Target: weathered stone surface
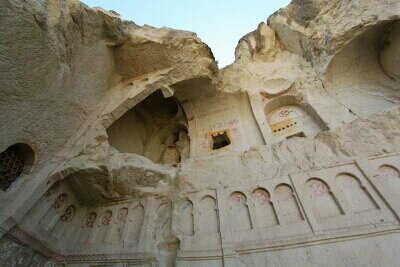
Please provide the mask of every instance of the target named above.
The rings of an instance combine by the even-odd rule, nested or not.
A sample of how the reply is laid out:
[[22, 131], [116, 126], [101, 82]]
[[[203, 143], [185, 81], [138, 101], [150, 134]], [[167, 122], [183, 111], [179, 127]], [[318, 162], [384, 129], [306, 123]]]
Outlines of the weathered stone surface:
[[2, 237], [0, 240], [0, 259], [3, 266], [49, 266], [47, 267], [56, 266], [62, 266], [60, 265], [49, 261], [44, 257], [39, 254], [32, 249], [17, 243], [11, 239], [7, 237]]
[[[318, 266], [395, 264], [398, 260], [395, 249], [399, 241], [400, 196], [400, 109], [399, 50], [400, 1], [356, 1], [296, 0], [258, 25], [257, 29], [239, 40], [233, 64], [219, 70], [210, 49], [193, 33], [165, 28], [142, 27], [122, 19], [117, 13], [99, 8], [91, 9], [77, 1], [34, 1], [0, 0], [0, 117], [3, 126], [0, 130], [0, 151], [21, 142], [32, 148], [34, 160], [23, 150], [25, 169], [7, 190], [0, 193], [1, 260], [11, 266], [66, 264], [70, 266], [86, 266], [92, 264], [158, 266], [288, 266], [303, 265]], [[10, 166], [0, 162], [7, 172]], [[11, 241], [10, 236], [24, 245]]]

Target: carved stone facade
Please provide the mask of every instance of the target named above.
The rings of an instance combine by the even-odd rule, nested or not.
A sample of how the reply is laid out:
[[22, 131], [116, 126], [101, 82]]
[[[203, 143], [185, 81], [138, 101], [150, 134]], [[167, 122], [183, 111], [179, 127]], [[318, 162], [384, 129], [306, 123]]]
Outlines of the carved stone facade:
[[0, 47], [0, 120], [2, 124], [0, 131], [0, 261], [8, 266], [366, 266], [396, 266], [400, 260], [397, 249], [400, 245], [400, 92], [399, 56], [400, 0], [373, 1], [296, 1], [278, 11], [239, 41], [235, 52], [236, 62], [219, 70], [210, 48], [192, 33], [164, 28], [142, 27], [121, 19], [117, 14], [97, 8], [91, 9], [77, 1], [50, 0], [46, 2], [0, 0], [0, 35], [5, 42]]

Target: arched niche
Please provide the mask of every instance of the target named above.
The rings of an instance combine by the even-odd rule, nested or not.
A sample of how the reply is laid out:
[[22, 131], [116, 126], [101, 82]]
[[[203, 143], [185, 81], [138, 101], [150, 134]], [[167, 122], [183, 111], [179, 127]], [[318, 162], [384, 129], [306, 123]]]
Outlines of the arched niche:
[[156, 163], [169, 164], [176, 164], [190, 157], [190, 142], [188, 134], [188, 123], [186, 115], [180, 102], [173, 96], [165, 98], [161, 90], [157, 90], [123, 115], [110, 126], [107, 130], [110, 145], [122, 153], [134, 153], [145, 157]]
[[55, 200], [53, 205], [55, 209], [58, 209], [64, 205], [64, 203], [66, 203], [68, 199], [68, 195], [65, 193], [61, 194], [55, 199]]
[[292, 187], [286, 184], [279, 184], [274, 191], [276, 198], [276, 208], [280, 215], [281, 222], [284, 224], [289, 224], [298, 222], [303, 220], [303, 217], [301, 213], [295, 196]]
[[381, 38], [380, 43], [380, 52], [379, 54], [380, 64], [384, 72], [390, 77], [395, 80], [400, 81], [400, 27], [400, 20], [387, 26], [387, 30], [383, 37]]
[[383, 164], [385, 165], [381, 165], [378, 169], [378, 175], [373, 177], [379, 182], [382, 183], [387, 190], [397, 196], [400, 191], [400, 171], [395, 167], [391, 165]]
[[236, 191], [238, 192], [233, 192], [230, 196], [228, 201], [230, 220], [231, 218], [231, 223], [232, 227], [235, 232], [250, 230], [252, 229], [252, 224], [249, 211], [247, 204], [247, 199], [245, 195], [241, 192]]
[[156, 215], [157, 215], [155, 223], [155, 235], [156, 241], [157, 243], [161, 242], [170, 235], [171, 223], [171, 215], [172, 203], [170, 202], [164, 202], [159, 205], [156, 211]]
[[127, 223], [128, 230], [126, 242], [128, 242], [132, 248], [137, 248], [140, 238], [141, 231], [143, 226], [145, 210], [143, 205], [142, 204], [138, 204], [131, 210], [133, 211], [129, 211], [129, 219]]
[[85, 226], [90, 228], [94, 227], [95, 224], [97, 219], [97, 213], [92, 211], [92, 212], [89, 213], [86, 217], [84, 221]]
[[60, 215], [64, 213], [64, 207], [67, 206], [68, 201], [69, 197], [67, 193], [62, 193], [57, 196], [54, 201], [52, 206], [48, 209], [46, 213], [41, 220], [40, 223], [42, 226], [46, 231], [51, 231], [56, 225], [59, 221], [60, 219]]
[[363, 32], [344, 46], [334, 56], [330, 62], [326, 70], [324, 84], [328, 94], [342, 106], [346, 107], [349, 111], [344, 114], [340, 113], [335, 113], [339, 120], [347, 122], [359, 117], [365, 118], [377, 112], [385, 110], [399, 104], [400, 96], [400, 21], [383, 22], [373, 26], [365, 27]]
[[128, 208], [127, 208], [123, 207], [125, 208], [120, 208], [117, 214], [115, 225], [113, 230], [111, 239], [116, 242], [121, 240], [123, 232], [125, 227], [126, 221], [128, 214]]
[[218, 216], [216, 206], [216, 202], [214, 197], [207, 195], [200, 200], [199, 204], [200, 220], [201, 220], [199, 224], [200, 228], [199, 227], [200, 234], [210, 234], [219, 233]]
[[400, 183], [400, 173], [398, 169], [393, 166], [384, 164], [379, 167], [378, 170], [379, 177], [387, 180], [396, 179], [394, 180], [399, 180]]
[[67, 223], [68, 222], [72, 221], [75, 217], [76, 213], [76, 209], [74, 205], [71, 205], [67, 207], [64, 212], [61, 216], [60, 218], [61, 222]]
[[23, 174], [29, 174], [31, 170], [34, 163], [35, 157], [34, 153], [32, 149], [29, 145], [22, 143], [17, 143], [7, 148], [7, 149], [0, 153], [0, 190], [5, 191]]
[[268, 191], [262, 188], [258, 188], [253, 191], [252, 195], [252, 199], [255, 209], [256, 214], [257, 224], [260, 227], [266, 227], [276, 225], [278, 224], [278, 222], [274, 207], [270, 199], [270, 195]]
[[44, 197], [46, 199], [47, 199], [51, 197], [54, 193], [60, 190], [60, 182], [58, 181], [54, 183], [48, 188], [49, 189], [45, 192]]
[[106, 241], [106, 238], [109, 230], [112, 223], [113, 217], [113, 212], [110, 210], [106, 210], [101, 216], [101, 221], [100, 219], [99, 227], [96, 227], [95, 230], [94, 237], [93, 237], [96, 243], [101, 243]]
[[310, 205], [313, 206], [314, 212], [316, 217], [320, 219], [324, 219], [332, 217], [340, 216], [344, 213], [336, 197], [330, 189], [329, 185], [324, 181], [318, 178], [311, 178], [306, 182], [307, 194], [310, 201]]
[[349, 205], [353, 213], [354, 212], [358, 212], [376, 209], [377, 205], [368, 191], [363, 185], [359, 179], [353, 175], [348, 173], [341, 173], [336, 176], [335, 180], [341, 191], [341, 192]]
[[59, 220], [55, 226], [51, 231], [51, 234], [57, 238], [58, 239], [62, 238], [61, 237], [65, 232], [67, 228], [67, 224], [70, 227], [71, 227], [68, 223], [72, 221], [75, 217], [76, 213], [76, 209], [74, 205], [69, 205], [60, 216], [60, 218]]
[[320, 131], [327, 130], [326, 125], [313, 109], [309, 105], [300, 104], [296, 97], [291, 95], [287, 95], [275, 98], [265, 104], [264, 111], [270, 129], [273, 136], [278, 139], [289, 138], [294, 136], [303, 137], [307, 136], [311, 137]]
[[186, 201], [182, 201], [178, 207], [179, 208], [178, 212], [179, 216], [179, 223], [180, 229], [183, 235], [188, 236], [193, 236], [194, 234], [194, 226], [193, 207], [193, 203], [189, 200], [184, 200]]
[[95, 240], [97, 232], [98, 226], [98, 215], [96, 212], [92, 211], [85, 216], [84, 223], [84, 227], [80, 238], [82, 238], [81, 242], [84, 243], [93, 243]]
[[101, 226], [109, 226], [111, 222], [113, 214], [111, 210], [106, 210], [103, 215], [102, 218], [101, 222]]

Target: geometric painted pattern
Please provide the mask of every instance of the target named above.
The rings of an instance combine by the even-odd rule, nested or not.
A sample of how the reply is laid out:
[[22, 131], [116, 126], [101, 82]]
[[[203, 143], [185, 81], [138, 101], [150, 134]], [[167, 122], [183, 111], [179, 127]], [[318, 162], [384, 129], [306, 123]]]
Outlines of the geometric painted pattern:
[[0, 190], [6, 191], [15, 180], [19, 177], [23, 170], [24, 166], [24, 158], [22, 154], [17, 147], [11, 146], [1, 153], [0, 154]]

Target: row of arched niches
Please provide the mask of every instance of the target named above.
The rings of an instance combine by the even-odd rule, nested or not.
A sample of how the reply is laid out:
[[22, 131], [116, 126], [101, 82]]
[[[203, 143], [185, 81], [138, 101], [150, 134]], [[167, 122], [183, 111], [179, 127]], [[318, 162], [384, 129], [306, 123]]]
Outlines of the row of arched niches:
[[108, 204], [104, 206], [90, 207], [81, 205], [69, 186], [65, 181], [55, 183], [40, 199], [24, 217], [18, 227], [49, 247], [68, 255], [95, 254], [103, 249], [110, 249], [132, 253], [153, 253], [151, 248], [160, 247], [159, 242], [165, 242], [165, 236], [171, 234], [179, 245], [179, 254], [182, 258], [195, 256], [197, 252], [207, 250], [212, 255], [219, 255], [223, 241], [238, 250], [261, 249], [279, 244], [328, 238], [335, 236], [354, 234], [367, 234], [376, 229], [387, 230], [398, 228], [400, 211], [400, 155], [393, 156], [367, 159], [305, 174], [298, 174], [213, 190], [207, 190], [188, 194], [179, 200], [172, 201], [164, 198], [148, 197], [139, 200]]

